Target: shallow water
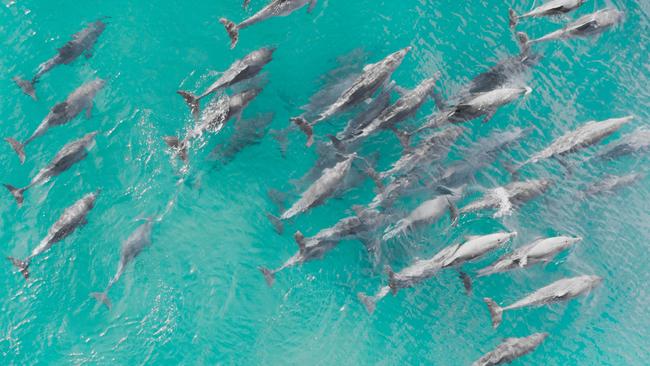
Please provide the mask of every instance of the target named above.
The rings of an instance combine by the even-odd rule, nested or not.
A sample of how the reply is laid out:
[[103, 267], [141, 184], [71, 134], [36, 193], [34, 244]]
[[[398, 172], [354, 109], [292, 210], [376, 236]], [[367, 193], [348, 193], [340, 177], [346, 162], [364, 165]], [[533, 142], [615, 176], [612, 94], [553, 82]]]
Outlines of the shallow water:
[[[627, 13], [623, 24], [593, 39], [564, 41], [534, 46], [545, 57], [523, 82], [533, 88], [533, 94], [499, 110], [491, 122], [472, 121], [446, 161], [462, 159], [462, 148], [493, 131], [533, 127], [531, 134], [482, 171], [461, 206], [480, 195], [481, 189], [507, 184], [511, 178], [504, 165], [526, 159], [558, 137], [588, 121], [633, 114], [635, 120], [597, 146], [570, 156], [573, 172], [568, 176], [558, 162], [548, 161], [523, 169], [523, 178], [552, 178], [556, 184], [548, 193], [499, 220], [486, 213], [463, 216], [457, 228], [449, 229], [447, 219], [389, 245], [385, 261], [400, 270], [415, 257], [426, 258], [466, 235], [490, 233], [499, 230], [518, 231], [515, 248], [543, 235], [581, 235], [585, 240], [547, 265], [476, 280], [474, 294], [467, 297], [455, 271], [443, 271], [437, 278], [383, 299], [372, 316], [355, 297], [358, 291], [375, 292], [387, 279], [371, 262], [359, 241], [344, 241], [323, 259], [280, 272], [272, 289], [267, 286], [256, 266], [277, 267], [298, 249], [290, 234], [299, 229], [308, 236], [352, 213], [351, 205], [369, 203], [375, 192], [370, 180], [287, 224], [284, 236], [276, 235], [265, 214], [278, 211], [266, 194], [269, 187], [294, 194], [292, 182], [306, 174], [316, 159], [315, 149], [305, 149], [303, 134], [291, 132], [286, 155], [270, 135], [239, 153], [225, 167], [206, 160], [210, 150], [235, 130], [231, 123], [217, 136], [206, 138], [201, 150], [191, 154], [190, 171], [180, 174], [181, 164], [171, 156], [161, 137], [182, 133], [193, 122], [176, 89], [202, 90], [236, 59], [265, 44], [279, 47], [266, 69], [266, 88], [244, 113], [243, 119], [274, 111], [271, 129], [283, 129], [326, 81], [321, 77], [339, 66], [337, 57], [353, 54], [342, 62], [354, 70], [408, 45], [415, 47], [394, 75], [396, 83], [408, 89], [439, 71], [442, 75], [438, 88], [444, 96], [452, 96], [472, 77], [519, 50], [506, 22], [508, 5], [489, 1], [320, 1], [311, 15], [302, 9], [288, 17], [273, 19], [242, 31], [239, 45], [232, 52], [218, 17], [242, 20], [247, 14], [236, 0], [179, 2], [75, 1], [4, 1], [0, 15], [1, 135], [26, 139], [52, 107], [83, 82], [97, 76], [109, 82], [97, 98], [91, 119], [81, 116], [66, 126], [54, 128], [28, 146], [26, 163], [22, 166], [8, 144], [0, 145], [2, 182], [23, 186], [67, 142], [95, 129], [101, 131], [89, 157], [51, 182], [29, 190], [20, 210], [7, 191], [0, 209], [1, 254], [24, 257], [35, 247], [64, 209], [86, 193], [101, 188], [101, 195], [85, 226], [33, 262], [28, 284], [6, 261], [0, 283], [0, 350], [5, 364], [188, 364], [449, 365], [470, 364], [505, 338], [546, 331], [550, 336], [534, 353], [519, 360], [519, 364], [572, 365], [643, 365], [650, 364], [647, 253], [650, 234], [648, 177], [613, 194], [582, 199], [578, 193], [607, 174], [647, 173], [648, 156], [630, 156], [611, 162], [586, 162], [599, 148], [649, 123], [648, 54], [650, 2], [614, 1], [610, 3]], [[494, 331], [482, 298], [488, 295], [504, 305], [562, 277], [592, 273], [605, 277], [602, 287], [569, 303], [507, 312], [502, 325]], [[15, 75], [28, 76], [75, 32], [101, 16], [111, 16], [91, 58], [52, 70], [37, 86], [38, 102], [24, 95], [10, 79]], [[111, 292], [112, 311], [98, 306], [89, 294], [104, 288], [118, 265], [120, 243], [139, 225], [138, 218], [163, 215], [153, 232], [153, 244], [138, 257]], [[399, 158], [400, 148], [394, 136], [386, 131], [368, 140], [361, 153], [365, 156], [379, 150], [381, 171]], [[606, 5], [594, 0], [566, 18], [526, 20], [519, 27], [538, 37], [560, 26], [562, 22]], [[319, 137], [340, 130], [351, 112], [317, 126]], [[465, 268], [471, 274], [507, 251], [502, 249]], [[414, 126], [436, 108], [430, 101], [407, 125]], [[430, 196], [423, 194], [397, 203], [405, 211]], [[520, 12], [533, 6], [533, 0], [516, 5]], [[259, 9], [265, 1], [252, 0], [251, 9]]]

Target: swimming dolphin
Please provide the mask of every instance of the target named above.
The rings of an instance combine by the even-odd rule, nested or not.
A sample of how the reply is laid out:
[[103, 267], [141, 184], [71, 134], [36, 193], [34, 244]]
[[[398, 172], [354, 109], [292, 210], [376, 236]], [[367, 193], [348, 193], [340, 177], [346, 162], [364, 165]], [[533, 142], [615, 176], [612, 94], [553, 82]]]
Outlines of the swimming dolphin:
[[211, 160], [216, 160], [225, 165], [234, 159], [236, 155], [247, 147], [258, 144], [266, 134], [267, 128], [272, 121], [274, 116], [273, 112], [264, 114], [252, 119], [241, 121], [235, 125], [235, 130], [227, 142], [216, 146], [211, 152], [209, 158]]
[[9, 184], [3, 184], [9, 190], [16, 200], [19, 206], [22, 204], [24, 197], [24, 192], [32, 187], [43, 184], [48, 181], [53, 177], [57, 176], [70, 168], [78, 162], [86, 158], [88, 151], [94, 143], [94, 138], [98, 132], [97, 131], [89, 133], [80, 139], [71, 142], [62, 147], [50, 163], [39, 171], [31, 180], [30, 184], [22, 188], [17, 188]]
[[612, 193], [621, 188], [629, 186], [637, 182], [644, 177], [644, 174], [638, 173], [631, 173], [622, 176], [612, 175], [607, 175], [596, 182], [588, 186], [583, 193], [584, 197], [607, 193]]
[[107, 296], [108, 292], [114, 284], [118, 282], [125, 270], [127, 265], [135, 259], [141, 252], [144, 249], [151, 245], [151, 234], [153, 222], [150, 218], [145, 223], [136, 228], [122, 244], [119, 263], [115, 274], [110, 280], [107, 286], [103, 292], [96, 292], [90, 293], [94, 298], [104, 304], [107, 308], [111, 308], [111, 303]]
[[[520, 81], [526, 73], [533, 67], [538, 64], [542, 56], [538, 54], [530, 52], [530, 48], [525, 48], [520, 54], [504, 59], [486, 71], [474, 77], [461, 92], [459, 99], [461, 100], [469, 95], [487, 92], [498, 89], [503, 88], [508, 85], [512, 85]], [[444, 110], [445, 104], [441, 100], [437, 100], [437, 105]]]
[[236, 61], [213, 83], [202, 93], [198, 96], [186, 91], [177, 91], [178, 94], [182, 96], [190, 108], [192, 113], [196, 116], [199, 112], [200, 106], [199, 107], [200, 100], [214, 93], [219, 90], [233, 85], [242, 81], [250, 79], [259, 74], [266, 64], [272, 60], [273, 54], [276, 48], [272, 47], [264, 47], [248, 54], [242, 59]]
[[50, 127], [63, 125], [69, 122], [78, 116], [81, 111], [86, 110], [86, 117], [90, 118], [93, 105], [93, 100], [98, 91], [104, 87], [105, 83], [102, 79], [96, 79], [82, 85], [67, 97], [66, 101], [56, 104], [28, 139], [21, 143], [15, 139], [11, 138], [4, 139], [9, 143], [20, 158], [21, 164], [24, 163], [26, 157], [24, 152], [25, 146], [38, 137], [43, 136]]
[[477, 275], [480, 277], [503, 272], [518, 268], [524, 268], [542, 262], [549, 262], [559, 253], [567, 249], [576, 243], [582, 241], [581, 237], [558, 236], [548, 238], [538, 239], [529, 244], [523, 246], [503, 256], [489, 266], [478, 271]]
[[588, 147], [593, 146], [620, 129], [620, 128], [634, 119], [633, 115], [620, 118], [614, 118], [602, 121], [589, 121], [577, 129], [569, 132], [553, 141], [547, 148], [534, 155], [511, 172], [516, 172], [524, 166], [535, 163], [548, 158], [555, 158], [564, 165], [565, 164], [561, 157], [567, 154], [575, 152]]
[[72, 40], [68, 41], [63, 47], [59, 48], [57, 54], [50, 59], [39, 65], [38, 70], [30, 82], [17, 76], [12, 79], [20, 86], [24, 93], [36, 100], [35, 85], [40, 79], [45, 74], [57, 66], [63, 64], [70, 64], [83, 53], [87, 59], [92, 56], [92, 49], [97, 40], [104, 30], [107, 25], [99, 19], [95, 22], [90, 24], [85, 28], [72, 36]]
[[527, 48], [536, 43], [552, 40], [563, 39], [567, 39], [579, 37], [585, 37], [599, 34], [621, 21], [623, 17], [624, 13], [614, 8], [605, 8], [594, 13], [585, 15], [574, 21], [566, 25], [561, 29], [557, 30], [537, 39], [530, 40], [526, 33], [520, 32], [517, 33], [518, 40], [522, 48]]
[[484, 298], [491, 315], [493, 328], [497, 328], [500, 324], [502, 320], [502, 315], [504, 311], [525, 307], [534, 306], [540, 306], [553, 303], [566, 301], [587, 293], [594, 288], [602, 283], [602, 278], [597, 276], [588, 275], [569, 278], [559, 280], [539, 289], [518, 301], [506, 307], [501, 307], [490, 298]]
[[493, 366], [510, 363], [515, 360], [533, 351], [548, 337], [548, 333], [536, 333], [527, 337], [517, 338], [505, 338], [494, 350], [489, 352], [473, 363], [472, 366]]
[[438, 253], [432, 258], [424, 260], [417, 260], [407, 267], [396, 273], [388, 266], [386, 266], [386, 271], [389, 277], [389, 285], [381, 287], [374, 296], [369, 296], [362, 292], [357, 293], [358, 298], [365, 306], [369, 313], [373, 313], [376, 308], [377, 302], [385, 297], [390, 291], [395, 295], [399, 289], [410, 288], [426, 280], [435, 276], [443, 267], [443, 263], [458, 250], [460, 245], [456, 244], [445, 248]]
[[279, 17], [286, 16], [303, 7], [308, 4], [309, 4], [308, 12], [311, 13], [317, 2], [317, 0], [272, 0], [269, 4], [250, 17], [237, 24], [225, 18], [221, 18], [219, 21], [223, 24], [231, 40], [231, 50], [235, 47], [239, 39], [239, 31], [252, 25], [273, 17]]
[[606, 160], [614, 159], [631, 154], [639, 152], [644, 152], [650, 150], [650, 129], [642, 127], [623, 137], [619, 140], [608, 145], [602, 153], [597, 154], [596, 158]]
[[410, 46], [391, 54], [379, 62], [365, 66], [361, 75], [353, 82], [351, 86], [344, 91], [335, 102], [330, 105], [315, 119], [311, 121], [307, 121], [304, 117], [294, 117], [290, 120], [297, 125], [307, 136], [307, 146], [311, 146], [313, 142], [313, 127], [314, 125], [359, 103], [371, 98], [378, 89], [388, 81], [395, 70], [400, 66], [406, 55], [412, 48]]
[[546, 2], [530, 11], [519, 16], [513, 9], [509, 9], [509, 15], [510, 27], [514, 27], [520, 19], [534, 17], [540, 17], [564, 14], [572, 11], [580, 7], [586, 0], [551, 0]]
[[258, 96], [261, 91], [261, 88], [252, 88], [231, 96], [226, 95], [213, 99], [204, 110], [196, 122], [194, 128], [188, 131], [185, 137], [181, 140], [175, 136], [168, 136], [164, 137], [165, 143], [174, 150], [183, 161], [188, 162], [188, 150], [192, 141], [203, 136], [204, 132], [218, 133], [232, 117], [239, 116], [252, 100]]
[[492, 189], [486, 192], [483, 198], [477, 200], [467, 205], [460, 210], [460, 214], [489, 209], [498, 209], [494, 217], [500, 217], [509, 213], [513, 206], [518, 206], [544, 193], [554, 183], [547, 179], [540, 179], [538, 180], [516, 181], [505, 186]]
[[43, 238], [37, 247], [33, 249], [30, 255], [26, 259], [21, 260], [11, 257], [7, 257], [19, 270], [26, 280], [30, 274], [28, 269], [32, 259], [47, 251], [56, 243], [64, 239], [75, 231], [79, 227], [85, 225], [87, 221], [86, 217], [94, 205], [99, 192], [95, 192], [87, 194], [71, 206], [65, 209], [63, 213], [55, 223], [50, 228], [47, 235]]

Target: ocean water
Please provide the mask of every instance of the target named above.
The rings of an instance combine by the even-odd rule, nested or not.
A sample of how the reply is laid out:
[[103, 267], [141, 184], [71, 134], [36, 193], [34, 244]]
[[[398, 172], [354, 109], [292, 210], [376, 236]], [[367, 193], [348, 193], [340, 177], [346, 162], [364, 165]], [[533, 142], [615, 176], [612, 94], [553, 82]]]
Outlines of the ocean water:
[[[0, 351], [3, 365], [467, 365], [497, 345], [502, 338], [547, 331], [550, 337], [533, 353], [515, 362], [522, 365], [650, 365], [649, 271], [647, 265], [650, 232], [648, 158], [640, 154], [608, 162], [587, 161], [599, 148], [650, 123], [650, 65], [648, 61], [650, 1], [588, 1], [580, 10], [564, 17], [523, 21], [519, 28], [539, 37], [571, 19], [609, 5], [625, 11], [625, 22], [597, 37], [534, 45], [544, 58], [522, 82], [534, 90], [529, 96], [499, 110], [488, 124], [472, 121], [443, 164], [464, 159], [463, 151], [480, 137], [518, 127], [532, 129], [527, 137], [478, 174], [461, 206], [479, 195], [481, 190], [509, 183], [511, 176], [503, 166], [529, 157], [556, 138], [586, 122], [633, 114], [636, 119], [599, 145], [570, 156], [571, 175], [558, 162], [546, 161], [523, 170], [523, 178], [553, 178], [554, 188], [510, 215], [496, 220], [488, 213], [463, 216], [457, 228], [449, 228], [447, 216], [436, 224], [386, 244], [384, 262], [398, 271], [417, 257], [426, 258], [466, 236], [514, 229], [520, 234], [513, 243], [464, 268], [471, 274], [509, 250], [544, 235], [581, 235], [585, 240], [550, 264], [476, 280], [473, 296], [467, 296], [455, 270], [443, 271], [437, 277], [381, 301], [373, 315], [368, 314], [356, 295], [358, 291], [373, 292], [387, 281], [381, 269], [373, 266], [364, 247], [356, 240], [344, 241], [320, 260], [279, 272], [273, 287], [268, 287], [257, 266], [277, 267], [298, 250], [291, 234], [297, 229], [309, 236], [351, 214], [351, 205], [368, 203], [376, 192], [370, 179], [287, 224], [284, 236], [275, 233], [265, 214], [279, 212], [266, 192], [271, 188], [286, 192], [290, 201], [297, 198], [296, 182], [315, 164], [316, 148], [304, 148], [304, 135], [291, 130], [285, 154], [270, 133], [257, 144], [246, 147], [225, 166], [206, 159], [214, 145], [227, 141], [237, 123], [273, 111], [270, 129], [283, 130], [311, 96], [332, 80], [334, 68], [345, 75], [408, 45], [414, 47], [392, 79], [408, 89], [439, 71], [438, 92], [452, 97], [468, 80], [519, 49], [508, 27], [507, 11], [512, 2], [431, 0], [320, 1], [311, 15], [304, 8], [287, 17], [273, 19], [241, 31], [241, 41], [233, 51], [218, 17], [240, 20], [262, 7], [266, 1], [253, 0], [247, 13], [238, 0], [196, 1], [1, 1], [0, 14], [0, 135], [26, 139], [55, 104], [84, 82], [98, 76], [108, 83], [98, 95], [91, 119], [81, 116], [65, 126], [54, 128], [28, 146], [26, 163], [22, 166], [8, 144], [0, 144], [0, 181], [22, 187], [66, 143], [92, 130], [100, 131], [89, 157], [50, 182], [27, 191], [24, 205], [19, 209], [7, 191], [0, 205], [0, 255], [26, 257], [65, 208], [89, 191], [102, 190], [86, 225], [33, 261], [28, 283], [6, 260], [0, 268]], [[266, 44], [278, 47], [273, 60], [265, 69], [264, 90], [244, 112], [241, 121], [231, 121], [219, 135], [204, 138], [201, 148], [192, 152], [187, 170], [171, 155], [161, 137], [182, 134], [193, 121], [176, 89], [200, 91], [235, 60]], [[568, 303], [506, 312], [502, 326], [493, 331], [483, 296], [507, 304], [561, 277], [592, 273], [605, 277], [601, 288]], [[29, 76], [79, 29], [102, 16], [110, 17], [91, 57], [49, 72], [37, 86], [38, 101], [30, 100], [12, 81], [13, 75]], [[114, 306], [109, 312], [88, 294], [102, 290], [116, 270], [121, 243], [145, 216], [163, 216], [154, 228], [152, 244], [135, 260], [109, 294]], [[606, 174], [645, 173], [643, 180], [613, 193], [585, 199], [578, 193]], [[387, 131], [368, 140], [360, 154], [380, 153], [380, 171], [401, 155], [399, 144]], [[317, 126], [319, 139], [342, 128], [353, 111]], [[431, 194], [427, 192], [396, 203], [397, 210], [409, 210]], [[402, 126], [416, 126], [436, 107], [430, 102]], [[535, 1], [516, 1], [519, 12], [533, 7]]]

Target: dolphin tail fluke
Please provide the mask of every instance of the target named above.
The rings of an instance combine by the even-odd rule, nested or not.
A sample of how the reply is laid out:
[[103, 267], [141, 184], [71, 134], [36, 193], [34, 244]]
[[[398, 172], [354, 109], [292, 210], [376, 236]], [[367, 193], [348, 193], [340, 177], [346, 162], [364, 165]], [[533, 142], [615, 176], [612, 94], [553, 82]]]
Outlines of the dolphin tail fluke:
[[242, 6], [244, 10], [247, 10], [249, 5], [250, 5], [250, 0], [244, 0]]
[[230, 38], [231, 42], [231, 49], [234, 49], [238, 42], [239, 36], [239, 29], [237, 25], [233, 22], [225, 18], [221, 18], [219, 21], [223, 24]]
[[487, 305], [490, 312], [491, 317], [492, 321], [492, 325], [495, 329], [500, 325], [502, 320], [503, 310], [498, 304], [491, 299], [489, 298], [484, 298], [484, 300]]
[[363, 303], [369, 313], [371, 314], [375, 311], [376, 307], [376, 298], [373, 296], [369, 296], [364, 293], [360, 292], [357, 295], [358, 299]]
[[20, 87], [23, 92], [31, 97], [35, 100], [37, 100], [37, 98], [35, 92], [34, 82], [26, 80], [23, 79], [16, 75], [13, 79], [14, 82]]
[[403, 150], [407, 151], [410, 149], [411, 141], [411, 134], [407, 132], [403, 131], [399, 131], [396, 127], [391, 128], [391, 129], [399, 140], [401, 146], [402, 146]]
[[13, 265], [17, 267], [23, 276], [26, 280], [29, 278], [29, 272], [28, 268], [30, 264], [28, 260], [20, 260], [13, 257], [7, 257], [7, 258]]
[[457, 207], [452, 200], [448, 199], [447, 198], [448, 207], [449, 205], [450, 216], [451, 226], [454, 227], [458, 224], [459, 218], [459, 211]]
[[17, 188], [9, 184], [4, 184], [4, 185], [11, 193], [13, 195], [19, 206], [23, 203], [24, 197], [23, 193], [24, 195], [25, 188]]
[[274, 227], [275, 231], [280, 235], [282, 235], [284, 230], [284, 225], [281, 219], [273, 214], [267, 213], [267, 217], [271, 223]]
[[509, 9], [509, 25], [512, 29], [513, 28], [517, 25], [518, 19], [518, 17], [516, 13], [513, 9]]
[[262, 273], [268, 286], [271, 287], [273, 286], [275, 279], [275, 272], [264, 267], [258, 267], [258, 268]]
[[187, 146], [178, 139], [178, 137], [174, 136], [165, 136], [164, 139], [165, 142], [168, 146], [176, 151], [181, 159], [186, 162], [188, 159], [188, 155]]
[[25, 146], [23, 144], [16, 140], [12, 138], [5, 138], [5, 141], [9, 143], [15, 152], [18, 154], [21, 164], [23, 164], [26, 158], [24, 150]]
[[106, 292], [95, 292], [91, 293], [91, 296], [95, 298], [95, 299], [103, 304], [110, 310], [112, 306], [112, 304], [109, 298], [108, 297]]
[[186, 103], [189, 107], [193, 116], [197, 116], [199, 114], [200, 106], [199, 98], [198, 98], [193, 94], [189, 92], [179, 90], [177, 93], [178, 94], [182, 96]]
[[387, 274], [389, 278], [389, 288], [393, 295], [397, 294], [398, 289], [397, 285], [395, 281], [395, 274], [391, 267], [388, 265], [385, 266], [385, 271]]
[[527, 34], [523, 32], [517, 32], [516, 35], [522, 54], [527, 54], [530, 50], [530, 45], [535, 42], [534, 40], [530, 40]]
[[462, 271], [459, 271], [459, 276], [462, 281], [467, 295], [470, 296], [472, 293], [472, 281], [470, 276], [466, 273]]
[[297, 125], [300, 129], [307, 137], [307, 141], [306, 146], [309, 147], [313, 144], [314, 140], [313, 133], [313, 128], [309, 122], [303, 117], [293, 117], [290, 121]]

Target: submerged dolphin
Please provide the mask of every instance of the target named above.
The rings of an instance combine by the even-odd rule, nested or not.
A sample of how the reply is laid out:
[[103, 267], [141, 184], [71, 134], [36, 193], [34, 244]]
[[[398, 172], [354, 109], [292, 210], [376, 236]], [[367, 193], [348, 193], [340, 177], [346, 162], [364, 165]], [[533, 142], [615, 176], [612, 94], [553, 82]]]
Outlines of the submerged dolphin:
[[214, 93], [219, 90], [233, 85], [242, 81], [250, 79], [259, 74], [266, 64], [268, 64], [272, 59], [275, 47], [265, 47], [254, 51], [247, 55], [242, 59], [236, 61], [214, 82], [200, 95], [195, 95], [186, 91], [177, 91], [177, 93], [183, 97], [185, 101], [191, 109], [192, 114], [198, 115], [200, 107], [200, 100]]
[[432, 258], [424, 260], [417, 260], [409, 266], [397, 273], [393, 272], [390, 266], [386, 266], [386, 271], [389, 277], [389, 285], [381, 287], [374, 296], [369, 296], [362, 292], [357, 293], [358, 298], [365, 306], [369, 313], [373, 313], [376, 307], [376, 303], [383, 298], [390, 292], [395, 295], [399, 289], [410, 288], [428, 279], [433, 277], [442, 269], [444, 264], [458, 249], [460, 245], [456, 244], [445, 248], [438, 253]]
[[510, 26], [514, 27], [520, 19], [534, 17], [540, 17], [564, 14], [572, 11], [580, 7], [586, 0], [550, 0], [528, 12], [521, 15], [519, 15], [512, 9], [509, 10], [509, 16]]
[[[237, 24], [225, 18], [221, 18], [219, 21], [223, 24], [231, 40], [231, 49], [235, 47], [239, 39], [239, 31], [252, 25], [273, 17], [286, 16], [303, 7], [308, 4], [309, 4], [308, 12], [311, 13], [317, 2], [317, 0], [272, 0], [269, 4], [250, 17]], [[247, 2], [243, 4], [247, 5]]]
[[82, 160], [87, 156], [89, 150], [94, 143], [94, 138], [98, 132], [92, 132], [79, 139], [71, 142], [62, 147], [50, 163], [39, 171], [31, 180], [30, 184], [22, 188], [17, 188], [8, 184], [3, 185], [9, 190], [16, 200], [19, 206], [22, 205], [24, 192], [32, 187], [42, 184], [48, 181], [53, 177], [57, 176], [72, 167], [73, 165]]
[[621, 188], [629, 186], [637, 182], [645, 176], [641, 173], [631, 173], [622, 176], [612, 175], [608, 175], [593, 183], [586, 188], [583, 193], [584, 197], [607, 193], [612, 193]]
[[235, 130], [227, 142], [216, 146], [211, 152], [209, 158], [211, 160], [216, 160], [225, 165], [233, 160], [237, 154], [249, 146], [258, 144], [266, 134], [267, 128], [274, 118], [274, 112], [264, 114], [252, 119], [241, 121], [235, 125]]
[[548, 333], [536, 333], [527, 337], [517, 338], [505, 338], [494, 350], [489, 352], [473, 363], [472, 366], [493, 366], [510, 363], [515, 360], [533, 351], [548, 337]]
[[561, 29], [557, 30], [537, 39], [530, 40], [526, 34], [522, 32], [517, 33], [518, 39], [522, 48], [526, 48], [535, 43], [553, 40], [592, 36], [603, 32], [614, 25], [618, 23], [622, 20], [624, 13], [614, 8], [603, 9], [591, 14], [588, 14], [568, 24]]
[[[501, 61], [486, 71], [473, 78], [461, 93], [462, 96], [487, 92], [498, 89], [503, 88], [508, 85], [512, 85], [520, 81], [528, 70], [538, 64], [541, 58], [540, 54], [531, 53], [528, 47], [519, 54], [515, 56], [509, 57]], [[441, 100], [437, 100], [438, 105], [444, 108], [444, 104]], [[465, 97], [460, 97], [461, 100]]]
[[371, 98], [379, 88], [387, 82], [395, 70], [400, 66], [406, 55], [413, 48], [409, 46], [396, 52], [391, 54], [379, 62], [365, 66], [362, 73], [339, 97], [335, 102], [330, 105], [315, 119], [311, 121], [307, 121], [304, 117], [294, 117], [290, 120], [297, 125], [307, 136], [307, 146], [311, 146], [313, 142], [313, 126], [318, 123], [355, 105]]
[[71, 206], [65, 209], [63, 213], [55, 223], [50, 228], [47, 235], [43, 238], [38, 246], [32, 250], [31, 254], [26, 259], [21, 260], [11, 257], [7, 257], [20, 271], [26, 280], [30, 277], [28, 268], [33, 258], [34, 258], [50, 249], [56, 243], [64, 239], [75, 231], [79, 227], [85, 225], [87, 222], [86, 216], [94, 206], [97, 197], [100, 192], [95, 192], [87, 194]]
[[597, 276], [587, 275], [569, 278], [565, 278], [539, 289], [518, 301], [506, 307], [501, 307], [490, 298], [484, 298], [491, 315], [493, 328], [497, 328], [500, 324], [502, 320], [502, 315], [504, 311], [525, 307], [536, 306], [540, 306], [553, 303], [566, 301], [575, 298], [588, 292], [602, 283], [602, 278]]
[[107, 296], [108, 292], [115, 283], [117, 283], [120, 278], [123, 274], [127, 265], [135, 259], [141, 252], [145, 248], [151, 245], [151, 234], [153, 223], [152, 219], [148, 219], [147, 222], [136, 228], [122, 244], [120, 258], [116, 273], [111, 279], [103, 292], [96, 292], [90, 293], [93, 297], [102, 303], [108, 308], [111, 309], [111, 303]]
[[68, 41], [63, 47], [59, 48], [57, 54], [50, 59], [39, 65], [38, 70], [30, 82], [17, 76], [13, 79], [21, 88], [25, 94], [29, 95], [36, 100], [35, 88], [35, 84], [39, 81], [42, 76], [57, 66], [63, 64], [70, 64], [83, 53], [87, 59], [92, 56], [92, 49], [97, 40], [104, 30], [107, 25], [99, 19], [95, 22], [90, 24], [85, 28], [72, 36], [72, 40]]
[[482, 198], [470, 203], [461, 209], [459, 213], [465, 213], [488, 209], [498, 209], [494, 217], [499, 217], [509, 213], [511, 208], [526, 202], [544, 193], [554, 183], [546, 179], [538, 179], [540, 180], [516, 181], [505, 186], [489, 190]]
[[45, 134], [50, 127], [63, 125], [71, 121], [79, 115], [83, 110], [86, 110], [86, 117], [90, 118], [93, 105], [93, 100], [98, 91], [104, 87], [105, 81], [100, 79], [96, 79], [82, 85], [67, 97], [65, 101], [55, 105], [29, 138], [22, 143], [12, 138], [5, 139], [19, 156], [21, 163], [25, 162], [25, 146], [35, 139]]
[[650, 151], [650, 129], [642, 127], [616, 141], [610, 144], [605, 148], [603, 152], [598, 154], [596, 158], [605, 160], [609, 160], [618, 158], [635, 153]]
[[505, 255], [489, 266], [478, 271], [478, 277], [480, 277], [503, 272], [518, 268], [524, 268], [542, 262], [550, 262], [556, 255], [582, 240], [581, 237], [558, 236], [554, 237], [539, 239], [531, 243], [518, 248], [512, 252]]

